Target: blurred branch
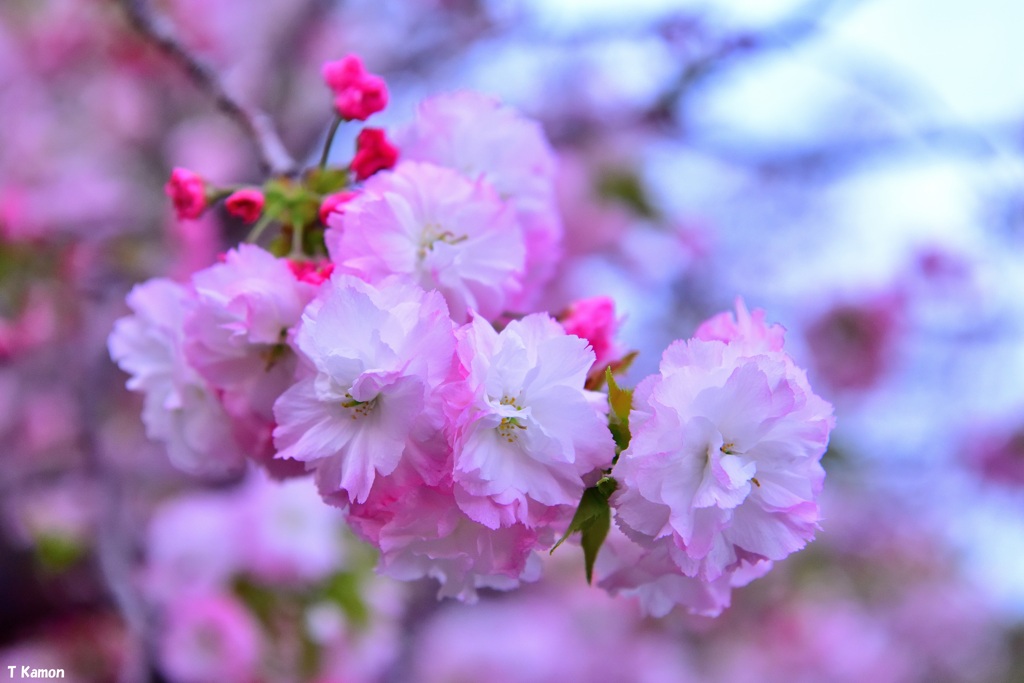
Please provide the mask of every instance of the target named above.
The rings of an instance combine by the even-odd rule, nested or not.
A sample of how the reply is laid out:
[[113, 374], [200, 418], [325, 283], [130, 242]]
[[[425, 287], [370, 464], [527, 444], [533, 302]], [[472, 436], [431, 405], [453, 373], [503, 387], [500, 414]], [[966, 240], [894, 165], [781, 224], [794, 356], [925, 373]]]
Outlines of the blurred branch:
[[151, 629], [152, 616], [137, 583], [134, 559], [136, 555], [134, 515], [126, 508], [127, 501], [121, 475], [106, 462], [102, 456], [97, 432], [100, 423], [99, 404], [95, 395], [96, 387], [105, 385], [104, 379], [109, 373], [110, 363], [105, 353], [100, 352], [92, 362], [88, 364], [77, 388], [77, 401], [82, 427], [79, 442], [88, 474], [95, 480], [100, 492], [101, 508], [97, 526], [97, 557], [100, 572], [106, 586], [126, 624], [128, 632], [133, 641], [123, 664], [119, 681], [126, 683], [147, 681], [158, 682], [162, 680], [155, 666], [155, 643]]
[[848, 0], [812, 0], [792, 14], [768, 29], [755, 32], [738, 32], [720, 39], [700, 56], [687, 62], [670, 85], [646, 113], [644, 118], [651, 122], [671, 123], [675, 121], [684, 98], [695, 86], [723, 68], [742, 58], [791, 47], [818, 34], [825, 16], [843, 6], [844, 11], [857, 2]]
[[200, 89], [212, 97], [217, 106], [228, 116], [236, 121], [250, 137], [259, 152], [265, 172], [275, 175], [288, 175], [297, 172], [297, 164], [285, 147], [269, 116], [260, 109], [246, 106], [228, 92], [222, 81], [210, 67], [201, 61], [176, 39], [169, 22], [154, 13], [146, 0], [118, 0], [132, 25], [146, 39], [181, 66]]

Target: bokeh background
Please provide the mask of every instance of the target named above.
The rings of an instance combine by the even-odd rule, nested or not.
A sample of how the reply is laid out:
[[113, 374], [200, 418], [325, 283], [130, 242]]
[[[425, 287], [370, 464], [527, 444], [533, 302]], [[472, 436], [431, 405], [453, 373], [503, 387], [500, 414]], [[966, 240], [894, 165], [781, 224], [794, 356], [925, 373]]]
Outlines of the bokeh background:
[[[70, 681], [392, 682], [703, 681], [926, 683], [1024, 681], [1024, 80], [1024, 5], [1014, 0], [727, 0], [262, 0], [4, 0], [0, 5], [0, 677], [8, 665], [64, 668]], [[176, 221], [162, 188], [172, 166], [185, 166], [224, 184], [264, 179], [253, 142], [208, 94], [127, 20], [127, 7], [144, 7], [241, 102], [268, 112], [295, 157], [316, 161], [333, 114], [319, 65], [353, 51], [388, 81], [393, 101], [376, 125], [399, 125], [428, 94], [468, 87], [498, 96], [541, 122], [558, 153], [566, 255], [544, 303], [555, 312], [577, 297], [610, 293], [616, 300], [627, 346], [641, 351], [629, 379], [654, 372], [661, 349], [740, 297], [787, 328], [787, 344], [818, 392], [835, 404], [838, 422], [828, 454], [822, 529], [816, 542], [743, 590], [723, 617], [644, 619], [634, 605], [585, 585], [578, 549], [566, 547], [549, 559], [544, 580], [511, 594], [487, 594], [476, 607], [435, 601], [433, 585], [400, 584], [372, 575], [373, 555], [348, 536], [341, 518], [300, 481], [280, 484], [253, 473], [244, 480], [211, 484], [177, 474], [142, 430], [140, 406], [107, 356], [105, 340], [132, 284], [159, 274], [183, 280], [243, 236], [245, 227], [214, 211], [196, 221]], [[338, 159], [350, 153], [356, 127], [339, 133]]]

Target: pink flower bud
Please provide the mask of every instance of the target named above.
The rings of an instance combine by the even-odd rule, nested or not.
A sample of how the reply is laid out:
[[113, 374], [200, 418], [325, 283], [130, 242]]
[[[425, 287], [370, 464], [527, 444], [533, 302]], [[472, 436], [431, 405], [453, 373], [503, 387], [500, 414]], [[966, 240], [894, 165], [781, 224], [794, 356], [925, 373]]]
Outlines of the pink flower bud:
[[178, 167], [173, 169], [172, 173], [168, 182], [165, 186], [165, 193], [171, 198], [178, 218], [183, 219], [198, 219], [206, 208], [206, 192], [204, 180], [197, 174], [187, 169]]
[[344, 191], [328, 195], [322, 201], [319, 210], [319, 219], [322, 224], [327, 225], [328, 218], [333, 212], [341, 210], [340, 207], [357, 196], [358, 192], [348, 191]]
[[327, 261], [316, 262], [312, 261], [300, 261], [288, 260], [287, 263], [290, 270], [297, 280], [318, 286], [330, 278], [334, 270], [334, 263]]
[[615, 317], [614, 302], [609, 296], [600, 296], [573, 302], [561, 323], [567, 333], [586, 339], [592, 347], [596, 357], [593, 369], [601, 369], [621, 354], [614, 340], [619, 324]]
[[265, 201], [263, 193], [259, 190], [254, 188], [246, 188], [233, 193], [226, 199], [225, 206], [228, 212], [246, 223], [252, 223], [256, 221], [262, 212]]
[[350, 54], [336, 61], [325, 63], [322, 68], [322, 76], [325, 82], [331, 90], [337, 93], [356, 85], [368, 74], [360, 58], [356, 55]]
[[355, 55], [348, 55], [338, 61], [325, 63], [322, 68], [322, 75], [325, 82], [335, 95], [334, 105], [339, 115], [346, 120], [364, 120], [371, 115], [384, 109], [388, 101], [388, 91], [384, 80], [379, 76], [368, 73], [359, 57]]
[[371, 115], [384, 109], [388, 102], [388, 91], [384, 80], [378, 76], [367, 74], [355, 84], [340, 91], [336, 91], [335, 107], [339, 115], [346, 120], [365, 120]]
[[398, 149], [387, 140], [384, 130], [375, 128], [364, 128], [357, 137], [357, 151], [350, 165], [358, 180], [364, 180], [378, 171], [394, 167], [398, 157]]

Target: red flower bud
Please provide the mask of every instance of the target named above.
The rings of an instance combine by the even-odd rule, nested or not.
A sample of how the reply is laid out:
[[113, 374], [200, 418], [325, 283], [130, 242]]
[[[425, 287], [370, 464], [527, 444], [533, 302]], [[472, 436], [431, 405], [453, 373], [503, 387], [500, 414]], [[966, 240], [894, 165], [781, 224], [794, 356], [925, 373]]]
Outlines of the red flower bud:
[[336, 211], [341, 211], [340, 207], [345, 203], [356, 197], [359, 193], [351, 191], [342, 191], [324, 197], [319, 208], [319, 218], [322, 224], [327, 225], [327, 221], [330, 214]]
[[206, 207], [206, 192], [205, 181], [197, 174], [187, 169], [178, 167], [173, 169], [171, 176], [165, 187], [165, 192], [172, 200], [176, 214], [179, 219], [195, 219], [200, 217]]
[[246, 223], [252, 223], [256, 221], [262, 212], [265, 201], [263, 193], [259, 190], [254, 188], [246, 188], [233, 193], [225, 200], [225, 207], [229, 213]]
[[322, 75], [327, 85], [335, 94], [334, 104], [339, 115], [346, 120], [365, 120], [371, 115], [384, 109], [388, 102], [388, 92], [386, 84], [382, 78], [366, 71], [360, 59], [354, 55], [349, 55], [337, 61], [325, 63], [322, 69]]
[[398, 149], [387, 140], [384, 130], [373, 128], [364, 128], [357, 137], [357, 151], [351, 163], [351, 167], [358, 180], [364, 180], [378, 171], [393, 167], [398, 159]]

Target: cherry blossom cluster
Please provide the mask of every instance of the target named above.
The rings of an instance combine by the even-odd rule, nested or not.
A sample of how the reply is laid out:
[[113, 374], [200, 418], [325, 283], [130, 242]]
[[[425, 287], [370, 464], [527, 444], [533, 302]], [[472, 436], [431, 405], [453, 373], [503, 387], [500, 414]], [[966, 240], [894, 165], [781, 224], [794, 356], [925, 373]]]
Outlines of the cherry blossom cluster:
[[[272, 178], [261, 188], [216, 188], [185, 169], [175, 169], [167, 189], [181, 218], [193, 218], [223, 197], [228, 213], [256, 225], [246, 242], [183, 284], [160, 278], [137, 286], [127, 298], [133, 314], [119, 321], [109, 339], [110, 353], [144, 397], [143, 419], [151, 437], [165, 443], [173, 464], [194, 475], [231, 476], [251, 459], [280, 477], [311, 471], [322, 500], [344, 510], [349, 527], [379, 550], [379, 571], [396, 579], [436, 578], [441, 595], [474, 601], [479, 588], [509, 589], [538, 577], [542, 552], [580, 531], [588, 576], [613, 593], [635, 594], [649, 613], [664, 614], [676, 603], [703, 614], [716, 614], [728, 603], [730, 588], [755, 578], [814, 537], [823, 472], [820, 463], [833, 423], [831, 406], [811, 392], [804, 374], [783, 350], [783, 331], [739, 303], [736, 312], [715, 317], [665, 351], [659, 373], [642, 381], [634, 392], [620, 387], [614, 376], [632, 360], [615, 339], [618, 322], [610, 298], [578, 301], [557, 316], [535, 309], [559, 261], [562, 227], [554, 200], [555, 156], [538, 125], [492, 99], [469, 91], [428, 98], [391, 142], [381, 129], [363, 128], [351, 163], [341, 168], [322, 163], [296, 178]], [[366, 119], [388, 102], [385, 84], [352, 55], [323, 69], [340, 122]], [[278, 233], [265, 248], [258, 243], [274, 225]]]

